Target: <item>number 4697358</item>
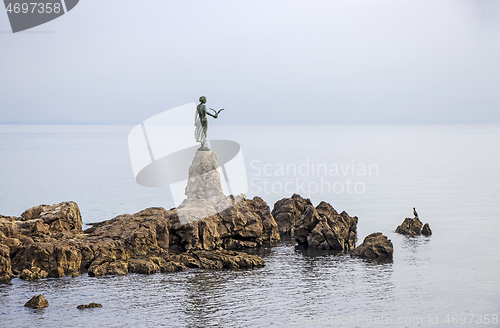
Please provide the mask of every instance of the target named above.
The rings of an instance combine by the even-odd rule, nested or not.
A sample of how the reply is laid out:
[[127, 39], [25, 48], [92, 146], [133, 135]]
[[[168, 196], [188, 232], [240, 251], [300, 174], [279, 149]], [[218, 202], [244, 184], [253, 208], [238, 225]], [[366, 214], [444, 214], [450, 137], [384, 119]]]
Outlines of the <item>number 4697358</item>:
[[48, 14], [53, 13], [57, 14], [61, 12], [61, 3], [21, 3], [23, 4], [17, 3], [9, 3], [5, 10], [9, 13], [16, 13], [14, 14], [23, 13], [37, 13], [42, 14], [46, 13]]

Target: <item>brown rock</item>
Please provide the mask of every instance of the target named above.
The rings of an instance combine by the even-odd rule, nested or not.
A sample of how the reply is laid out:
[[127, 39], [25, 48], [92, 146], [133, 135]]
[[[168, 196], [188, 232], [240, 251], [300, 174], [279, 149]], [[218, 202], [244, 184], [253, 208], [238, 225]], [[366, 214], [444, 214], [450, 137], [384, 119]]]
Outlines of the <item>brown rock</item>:
[[327, 250], [349, 251], [354, 248], [357, 238], [357, 217], [351, 217], [345, 212], [338, 214], [332, 206], [326, 202], [322, 202], [315, 208], [311, 205], [307, 205], [302, 215], [296, 222], [294, 228], [294, 232], [295, 240], [301, 245], [305, 245], [312, 248]]
[[430, 236], [432, 233], [432, 232], [428, 223], [424, 224], [424, 225], [422, 229], [422, 235], [426, 236]]
[[[279, 240], [278, 228], [266, 203], [256, 196], [253, 200], [245, 199], [244, 195], [218, 198], [215, 203], [200, 199], [182, 204], [185, 211], [189, 215], [188, 223], [181, 223], [176, 209], [168, 211], [162, 208], [149, 208], [133, 215], [125, 214], [106, 221], [95, 223], [86, 232], [81, 231], [81, 218], [76, 203], [68, 202], [50, 206], [42, 205], [26, 210], [19, 219], [11, 217], [0, 217], [0, 243], [7, 244], [15, 250], [14, 255], [7, 246], [3, 245], [3, 254], [9, 254], [0, 258], [0, 270], [4, 270], [5, 277], [15, 274], [26, 280], [32, 280], [50, 277], [73, 276], [86, 271], [91, 276], [98, 276], [108, 274], [124, 274], [131, 272], [150, 274], [158, 271], [169, 272], [184, 270], [188, 267], [211, 268], [238, 268], [257, 267], [263, 265], [263, 260], [257, 257], [233, 253], [219, 253], [225, 248], [238, 248], [256, 247], [266, 243], [273, 243]], [[195, 253], [200, 250], [215, 252], [217, 259]], [[214, 214], [206, 216], [208, 207]], [[11, 270], [7, 270], [7, 263], [10, 259]]]
[[[198, 202], [186, 202], [182, 204], [182, 209], [187, 222], [183, 224], [177, 215], [169, 216], [170, 242], [170, 250], [175, 253], [201, 249], [205, 250], [230, 249], [238, 249], [248, 247], [255, 247], [265, 244], [272, 244], [280, 240], [277, 224], [273, 218], [267, 205], [261, 198], [255, 197], [249, 200], [240, 195], [236, 197], [232, 196], [227, 197], [214, 204], [207, 202], [200, 206]], [[204, 208], [213, 207], [208, 212], [216, 213], [207, 217]]]
[[291, 198], [284, 198], [275, 203], [273, 209], [272, 214], [278, 226], [280, 234], [284, 235], [289, 235], [290, 237], [294, 237], [294, 230], [295, 224], [305, 211], [305, 210], [308, 205], [312, 206], [311, 200], [302, 198], [299, 194], [293, 194]]
[[37, 279], [43, 279], [48, 277], [48, 272], [37, 267], [34, 267], [30, 269], [25, 269], [21, 272], [20, 277], [21, 279], [29, 281], [33, 281]]
[[94, 277], [92, 276], [113, 275], [124, 275], [128, 273], [128, 263], [123, 261], [104, 262], [98, 265], [93, 265], [89, 267], [88, 272], [89, 276]]
[[78, 309], [95, 308], [102, 308], [102, 305], [101, 304], [92, 302], [87, 305], [78, 305], [77, 307]]
[[[156, 262], [151, 259], [131, 259], [128, 263], [128, 271], [133, 273], [148, 274], [152, 274], [157, 272], [160, 271], [160, 265]], [[164, 260], [161, 261], [164, 262]]]
[[24, 306], [26, 307], [30, 307], [36, 309], [44, 308], [49, 306], [49, 304], [47, 300], [45, 298], [43, 294], [39, 294], [41, 295], [33, 296]]
[[[43, 242], [36, 242], [21, 248], [12, 259], [12, 266], [13, 270], [16, 274], [20, 273], [25, 269], [35, 272], [33, 269], [38, 268], [42, 271], [47, 272], [49, 277], [59, 277], [67, 275], [76, 275], [80, 273], [81, 261], [82, 256], [78, 249], [66, 243], [54, 240]], [[30, 279], [33, 277], [38, 278], [37, 274], [33, 275], [27, 273], [20, 278], [26, 277]]]
[[23, 228], [30, 228], [31, 231], [38, 231], [42, 233], [55, 233], [73, 230], [77, 232], [82, 232], [82, 221], [80, 212], [77, 204], [73, 202], [65, 202], [52, 205], [42, 205], [28, 209], [23, 213], [21, 214], [20, 221], [24, 221]]
[[79, 238], [78, 245], [84, 259], [83, 269], [88, 269], [89, 275], [94, 276], [106, 274], [126, 274], [127, 272], [152, 273], [159, 270], [159, 263], [152, 261], [153, 257], [161, 257], [168, 256], [169, 234], [168, 224], [170, 215], [175, 215], [175, 211], [167, 211], [162, 208], [149, 208], [133, 215], [122, 215], [110, 220], [94, 224], [92, 228], [86, 230], [87, 238]]
[[17, 218], [15, 217], [8, 217], [0, 215], [0, 240], [5, 238], [8, 237], [15, 237], [20, 234], [19, 233], [19, 229], [17, 223], [16, 225]]
[[188, 269], [184, 264], [178, 262], [170, 261], [165, 261], [165, 262], [161, 264], [160, 269], [161, 272], [166, 273], [171, 273], [175, 272], [184, 271]]
[[428, 236], [432, 233], [428, 224], [427, 222], [424, 226], [423, 223], [419, 220], [418, 216], [413, 218], [405, 218], [404, 222], [399, 226], [396, 228], [395, 232], [406, 235], [414, 236], [423, 234], [427, 236]]
[[15, 253], [15, 252], [22, 243], [19, 239], [15, 238], [4, 238], [0, 243], [1, 244], [8, 246], [11, 251], [11, 253]]
[[10, 250], [8, 246], [0, 244], [0, 284], [6, 283], [10, 283], [10, 279], [11, 279], [13, 275], [11, 267]]
[[[93, 245], [93, 249], [98, 253], [100, 248], [107, 249], [111, 251], [115, 248], [122, 248], [123, 251], [128, 253], [130, 258], [139, 258], [155, 252], [159, 248], [167, 249], [169, 244], [169, 229], [168, 224], [170, 217], [176, 213], [173, 211], [167, 211], [162, 208], [149, 208], [133, 215], [121, 215], [113, 219], [98, 223], [93, 224], [93, 227], [84, 231], [89, 235], [84, 241]], [[108, 244], [114, 242], [112, 245]]]
[[363, 243], [354, 249], [351, 253], [351, 255], [356, 256], [363, 258], [370, 259], [387, 259], [392, 258], [393, 254], [393, 245], [391, 241], [385, 236], [379, 232], [377, 233], [373, 233], [369, 235], [364, 239]]
[[230, 269], [251, 268], [256, 268], [263, 267], [265, 264], [264, 260], [257, 256], [241, 252], [227, 250], [213, 251], [196, 250], [188, 253], [200, 262], [200, 267], [210, 269], [219, 269], [226, 268]]

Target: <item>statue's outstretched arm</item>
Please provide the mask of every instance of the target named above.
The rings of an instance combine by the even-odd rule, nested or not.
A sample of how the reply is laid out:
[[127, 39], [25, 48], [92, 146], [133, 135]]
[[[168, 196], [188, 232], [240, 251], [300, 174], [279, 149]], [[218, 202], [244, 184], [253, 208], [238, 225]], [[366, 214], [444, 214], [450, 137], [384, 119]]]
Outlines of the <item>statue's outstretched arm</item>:
[[207, 114], [215, 118], [217, 118], [219, 114], [222, 110], [223, 110], [225, 109], [220, 109], [219, 111], [213, 110], [215, 109], [209, 108], [213, 111], [214, 111], [215, 115], [211, 114], [208, 112], [206, 112]]
[[214, 115], [208, 112], [206, 112], [206, 114], [212, 117], [217, 118], [217, 115]]

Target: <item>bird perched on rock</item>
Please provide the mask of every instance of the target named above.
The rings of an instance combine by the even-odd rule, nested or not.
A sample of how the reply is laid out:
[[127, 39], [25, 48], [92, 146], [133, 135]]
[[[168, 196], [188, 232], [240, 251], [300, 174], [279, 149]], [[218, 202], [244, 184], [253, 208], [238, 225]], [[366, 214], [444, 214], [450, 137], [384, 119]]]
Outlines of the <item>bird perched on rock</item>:
[[413, 207], [413, 213], [415, 218], [418, 218], [418, 214], [415, 209], [415, 207]]

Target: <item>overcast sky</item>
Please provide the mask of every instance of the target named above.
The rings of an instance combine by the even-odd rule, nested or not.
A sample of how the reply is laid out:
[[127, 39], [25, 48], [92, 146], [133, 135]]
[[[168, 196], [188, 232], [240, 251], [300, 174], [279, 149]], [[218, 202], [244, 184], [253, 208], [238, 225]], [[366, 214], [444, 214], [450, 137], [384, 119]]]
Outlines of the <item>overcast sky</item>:
[[207, 97], [209, 107], [226, 109], [219, 121], [225, 124], [257, 124], [420, 123], [500, 122], [500, 0], [236, 0], [174, 1], [82, 0], [73, 10], [57, 19], [24, 32], [12, 34], [6, 12], [0, 12], [0, 123], [68, 123], [135, 124], [162, 111], [197, 100], [201, 94]]

